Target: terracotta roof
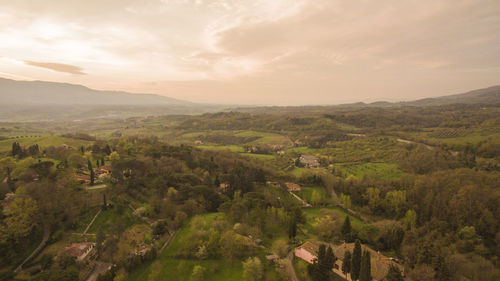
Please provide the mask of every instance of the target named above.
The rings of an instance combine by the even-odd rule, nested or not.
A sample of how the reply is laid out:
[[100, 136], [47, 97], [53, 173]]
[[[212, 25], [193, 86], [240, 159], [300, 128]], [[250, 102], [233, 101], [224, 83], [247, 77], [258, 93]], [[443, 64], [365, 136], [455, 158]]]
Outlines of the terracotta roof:
[[85, 242], [81, 243], [74, 243], [70, 246], [66, 247], [65, 248], [64, 252], [69, 255], [74, 257], [78, 257], [84, 254], [89, 248], [93, 247], [93, 243], [89, 242]]
[[308, 241], [304, 243], [298, 247], [306, 250], [312, 254], [316, 255], [319, 249], [319, 245], [315, 243]]

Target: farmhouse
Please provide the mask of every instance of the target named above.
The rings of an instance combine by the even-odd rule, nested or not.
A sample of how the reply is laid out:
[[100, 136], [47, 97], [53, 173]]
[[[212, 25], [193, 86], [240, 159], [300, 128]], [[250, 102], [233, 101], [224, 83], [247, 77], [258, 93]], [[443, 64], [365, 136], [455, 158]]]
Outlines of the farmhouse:
[[320, 166], [320, 162], [318, 157], [311, 155], [301, 155], [299, 159], [300, 163], [305, 166], [303, 167], [310, 168], [319, 168]]
[[273, 181], [267, 181], [267, 184], [277, 188], [281, 187], [280, 186], [279, 182]]
[[[403, 273], [404, 267], [397, 263], [392, 259], [364, 245], [361, 246], [363, 252], [368, 251], [370, 252], [371, 260], [371, 275], [374, 280], [383, 280], [387, 274], [391, 265], [398, 267]], [[334, 268], [334, 272], [343, 277], [345, 277], [341, 271], [342, 261], [344, 255], [346, 250], [348, 250], [352, 253], [354, 249], [354, 243], [345, 243], [338, 246], [333, 247], [334, 254], [338, 259], [336, 263]]]
[[95, 171], [96, 175], [99, 175], [97, 176], [104, 174], [109, 175], [111, 172], [111, 166], [107, 165], [103, 165], [103, 166], [96, 168]]
[[291, 192], [292, 191], [300, 191], [301, 189], [300, 185], [296, 184], [297, 183], [286, 182], [285, 185], [287, 188], [287, 190]]
[[308, 241], [296, 248], [294, 250], [295, 257], [301, 258], [303, 260], [311, 264], [312, 264], [315, 259], [317, 259], [317, 254], [319, 247], [319, 245], [315, 243]]
[[222, 193], [223, 193], [229, 190], [230, 186], [230, 184], [226, 183], [221, 183], [217, 189], [217, 192]]
[[[403, 273], [404, 269], [403, 266], [395, 262], [394, 259], [387, 257], [376, 251], [362, 244], [362, 251], [369, 251], [371, 256], [371, 275], [374, 280], [383, 280], [387, 274], [391, 265], [398, 267]], [[309, 241], [294, 249], [295, 257], [299, 258], [311, 264], [312, 264], [317, 257], [317, 255], [319, 248], [319, 244]], [[352, 254], [354, 247], [354, 243], [344, 243], [344, 244], [332, 247], [334, 254], [338, 259], [334, 265], [333, 271], [338, 275], [349, 280], [350, 280], [349, 276], [344, 275], [341, 270], [342, 264], [342, 260], [346, 250], [350, 251]]]
[[65, 254], [72, 257], [75, 257], [77, 261], [82, 261], [86, 259], [93, 252], [95, 245], [95, 243], [88, 242], [84, 242], [82, 243], [74, 243], [70, 246], [64, 248], [63, 254]]
[[89, 175], [81, 174], [77, 174], [76, 173], [75, 178], [80, 184], [90, 184], [91, 180], [90, 181], [90, 177]]

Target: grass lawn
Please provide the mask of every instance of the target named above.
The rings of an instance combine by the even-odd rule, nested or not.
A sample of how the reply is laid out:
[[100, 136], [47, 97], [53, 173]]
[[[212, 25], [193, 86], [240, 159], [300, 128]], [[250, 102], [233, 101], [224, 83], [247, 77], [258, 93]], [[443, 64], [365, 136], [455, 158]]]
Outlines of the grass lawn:
[[303, 174], [311, 171], [311, 169], [305, 168], [300, 168], [297, 167], [293, 168], [290, 172], [293, 176], [297, 177], [301, 177]]
[[[240, 280], [243, 272], [242, 263], [236, 260], [233, 264], [229, 264], [224, 260], [197, 260], [177, 259], [173, 257], [183, 246], [191, 230], [191, 219], [176, 235], [172, 241], [159, 256], [157, 260], [161, 265], [161, 269], [160, 280], [189, 280], [195, 265], [202, 265], [205, 269], [205, 281], [216, 280]], [[154, 266], [152, 261], [139, 267], [130, 274], [128, 280], [136, 280], [138, 281], [147, 280]], [[213, 213], [200, 216], [208, 222], [224, 218], [223, 214], [219, 213]]]
[[[324, 201], [327, 200], [327, 196], [326, 192], [324, 188], [319, 186], [307, 187], [302, 186], [304, 187], [301, 187], [301, 191], [293, 192], [296, 194], [304, 200], [312, 204], [315, 203], [319, 203]], [[312, 202], [313, 200], [313, 193], [316, 192], [319, 196], [319, 201], [317, 202]]]
[[309, 275], [308, 272], [307, 268], [308, 264], [307, 262], [299, 258], [294, 258], [293, 261], [293, 266], [297, 275], [298, 279], [302, 281], [310, 281], [312, 280]]
[[274, 155], [264, 154], [247, 153], [246, 153], [240, 153], [243, 155], [256, 158], [259, 159], [275, 159], [275, 157]]
[[294, 147], [287, 150], [288, 151], [295, 152], [300, 154], [304, 154], [313, 155], [322, 154], [323, 151], [324, 153], [324, 150], [319, 148], [301, 147]]
[[240, 153], [244, 152], [244, 148], [240, 146], [234, 145], [200, 145], [195, 147], [207, 150], [217, 150], [215, 151], [222, 150], [229, 150], [235, 152], [240, 152]]
[[397, 164], [393, 163], [361, 163], [363, 164], [354, 163], [352, 164], [347, 164], [335, 165], [336, 168], [340, 167], [343, 174], [347, 177], [351, 176], [359, 179], [366, 175], [376, 175], [382, 178], [387, 179], [398, 179], [405, 173], [399, 169]]
[[[222, 259], [196, 260], [175, 258], [176, 253], [185, 245], [191, 231], [191, 220], [189, 220], [181, 230], [176, 235], [172, 241], [159, 256], [155, 261], [146, 263], [140, 266], [136, 269], [128, 276], [128, 280], [138, 280], [136, 281], [148, 280], [152, 271], [159, 272], [159, 280], [169, 281], [170, 280], [189, 280], [195, 266], [199, 265], [205, 268], [204, 281], [241, 280], [243, 272], [242, 261], [237, 260], [232, 263]], [[209, 214], [200, 215], [206, 222], [211, 224], [216, 220], [223, 220], [225, 216], [221, 213], [211, 213]], [[273, 267], [267, 266], [263, 258], [263, 253], [259, 254], [266, 270], [265, 275], [273, 277], [269, 280], [279, 280]]]
[[115, 223], [119, 223], [123, 224], [124, 228], [127, 228], [135, 224], [144, 222], [132, 214], [132, 210], [125, 206], [120, 207], [116, 206], [101, 212], [92, 225], [87, 233], [96, 233], [101, 228], [104, 232]]
[[41, 149], [45, 148], [49, 146], [58, 146], [64, 144], [77, 148], [83, 145], [87, 145], [92, 142], [81, 140], [57, 136], [43, 136], [39, 137], [30, 137], [9, 139], [0, 141], [0, 152], [4, 152], [12, 150], [12, 143], [16, 141], [20, 143], [21, 146], [29, 146], [37, 144], [41, 147]]
[[[317, 238], [314, 234], [315, 232], [314, 227], [316, 223], [317, 219], [324, 216], [323, 212], [331, 212], [338, 217], [343, 221], [348, 214], [340, 207], [334, 206], [335, 207], [311, 208], [304, 208], [303, 211], [306, 215], [306, 223], [302, 225], [303, 229], [305, 233], [308, 238]], [[359, 228], [363, 226], [364, 222], [357, 218], [349, 214], [351, 221], [351, 223], [354, 227]]]

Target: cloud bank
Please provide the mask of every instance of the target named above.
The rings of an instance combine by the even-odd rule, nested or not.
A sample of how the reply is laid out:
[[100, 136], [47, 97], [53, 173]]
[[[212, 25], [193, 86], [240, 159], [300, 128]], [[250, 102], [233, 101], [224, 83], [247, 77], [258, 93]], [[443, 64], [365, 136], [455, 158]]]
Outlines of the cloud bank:
[[[42, 1], [19, 0], [0, 2], [0, 72], [35, 79], [79, 83], [95, 88], [157, 93], [192, 101], [261, 104], [330, 104], [355, 101], [404, 100], [453, 93], [500, 83], [500, 2], [493, 0], [447, 0], [425, 1], [409, 0], [353, 1], [331, 0], [150, 0], [142, 1], [122, 0], [73, 2], [60, 0]], [[51, 61], [59, 63], [21, 63]]]

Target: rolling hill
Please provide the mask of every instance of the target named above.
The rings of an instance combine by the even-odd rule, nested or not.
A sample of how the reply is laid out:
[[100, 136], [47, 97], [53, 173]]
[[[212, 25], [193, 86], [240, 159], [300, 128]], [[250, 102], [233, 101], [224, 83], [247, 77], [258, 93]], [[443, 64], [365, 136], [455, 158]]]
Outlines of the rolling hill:
[[150, 94], [134, 94], [118, 91], [103, 91], [95, 90], [79, 85], [40, 81], [19, 81], [0, 78], [0, 104], [5, 105], [22, 105], [26, 106], [47, 105], [62, 105], [66, 106], [71, 105], [136, 105], [138, 106], [151, 105], [157, 106], [161, 105], [190, 106], [194, 105], [193, 103], [158, 95]]

